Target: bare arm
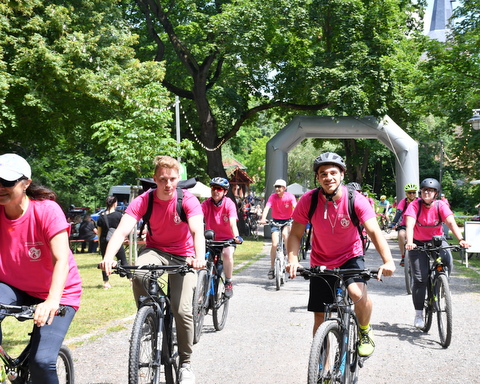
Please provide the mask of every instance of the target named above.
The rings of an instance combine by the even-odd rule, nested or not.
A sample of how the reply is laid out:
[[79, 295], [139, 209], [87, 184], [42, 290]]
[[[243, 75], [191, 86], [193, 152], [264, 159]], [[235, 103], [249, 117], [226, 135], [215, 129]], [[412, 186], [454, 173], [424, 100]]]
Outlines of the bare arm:
[[261, 224], [265, 224], [266, 222], [266, 218], [270, 209], [270, 207], [266, 206], [263, 211], [262, 217], [260, 221]]
[[449, 215], [445, 220], [445, 223], [459, 241], [459, 244], [461, 247], [468, 248], [472, 245], [468, 243], [463, 239], [463, 238], [462, 234], [455, 220], [453, 215]]
[[101, 269], [105, 271], [108, 275], [112, 273], [112, 266], [116, 265], [115, 256], [120, 248], [123, 244], [125, 237], [128, 236], [137, 223], [136, 219], [128, 214], [124, 214], [119, 224], [108, 243], [106, 251], [103, 259], [99, 264]]
[[235, 217], [231, 217], [229, 220], [229, 222], [232, 232], [234, 236], [235, 240], [236, 243], [240, 243], [240, 240], [238, 239], [239, 235], [239, 233], [237, 225], [237, 221]]
[[414, 249], [417, 245], [413, 242], [414, 236], [414, 228], [416, 220], [415, 218], [410, 216], [406, 216], [405, 223], [406, 221], [406, 242], [405, 249], [410, 250]]
[[294, 220], [292, 224], [291, 230], [287, 242], [288, 264], [286, 268], [289, 273], [291, 278], [296, 277], [296, 271], [300, 265], [298, 259], [298, 253], [300, 248], [301, 240], [302, 236], [305, 231], [306, 225], [298, 223]]
[[206, 264], [205, 255], [206, 246], [204, 234], [204, 219], [203, 215], [197, 215], [189, 218], [188, 221], [189, 228], [194, 240], [195, 258], [191, 259], [189, 263], [193, 268], [198, 269], [204, 268]]
[[46, 300], [37, 306], [34, 317], [34, 321], [37, 326], [43, 326], [46, 324], [51, 324], [57, 310], [58, 310], [65, 286], [69, 270], [69, 265], [68, 260], [70, 252], [68, 234], [66, 230], [63, 230], [51, 238], [50, 242], [50, 246], [52, 254], [53, 273], [48, 296]]
[[387, 276], [392, 276], [396, 268], [391, 254], [390, 248], [378, 225], [378, 223], [375, 217], [373, 217], [364, 222], [364, 226], [367, 233], [381, 257], [384, 264], [379, 267], [378, 276], [380, 280], [382, 275]]

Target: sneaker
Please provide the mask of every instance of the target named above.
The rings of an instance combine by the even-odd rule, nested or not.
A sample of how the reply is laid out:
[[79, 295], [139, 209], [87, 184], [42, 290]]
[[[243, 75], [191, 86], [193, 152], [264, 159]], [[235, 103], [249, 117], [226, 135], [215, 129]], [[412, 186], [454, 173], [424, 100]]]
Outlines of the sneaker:
[[268, 278], [271, 279], [273, 279], [275, 276], [274, 270], [272, 269], [270, 270], [269, 270], [268, 274]]
[[359, 340], [358, 350], [358, 354], [363, 357], [365, 357], [369, 356], [373, 353], [375, 348], [375, 344], [373, 340], [373, 331], [371, 327], [370, 327], [366, 330], [364, 330], [360, 331]]
[[227, 298], [231, 298], [233, 295], [233, 286], [231, 281], [226, 281], [224, 286], [225, 288], [225, 297]]
[[188, 364], [184, 363], [179, 370], [179, 374], [178, 381], [179, 384], [195, 384], [195, 376], [192, 369], [191, 368], [190, 364]]
[[105, 282], [103, 286], [104, 289], [111, 289], [112, 287], [109, 282]]
[[424, 318], [423, 320], [423, 315], [417, 314], [416, 315], [414, 321], [414, 327], [417, 328], [421, 329], [425, 327]]
[[404, 267], [404, 262], [405, 256], [402, 256], [401, 260], [399, 265], [402, 267]]

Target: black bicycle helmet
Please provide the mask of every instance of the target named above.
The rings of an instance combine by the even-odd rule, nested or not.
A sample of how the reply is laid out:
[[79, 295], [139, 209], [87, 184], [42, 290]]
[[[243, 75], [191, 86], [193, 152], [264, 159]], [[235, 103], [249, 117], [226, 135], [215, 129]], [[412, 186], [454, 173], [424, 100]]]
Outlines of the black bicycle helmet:
[[357, 191], [361, 192], [362, 190], [362, 188], [360, 184], [356, 182], [351, 182], [346, 185], [348, 185], [352, 187]]
[[210, 186], [218, 186], [225, 189], [226, 190], [228, 190], [230, 186], [229, 182], [227, 179], [220, 177], [214, 177], [210, 182]]
[[432, 178], [427, 178], [423, 180], [420, 185], [420, 189], [425, 188], [431, 188], [436, 190], [437, 192], [440, 191], [441, 187], [440, 183], [436, 179]]
[[331, 152], [327, 152], [318, 156], [315, 160], [313, 166], [314, 173], [316, 174], [320, 166], [329, 164], [338, 166], [344, 173], [346, 170], [346, 166], [342, 158], [342, 157], [335, 153]]

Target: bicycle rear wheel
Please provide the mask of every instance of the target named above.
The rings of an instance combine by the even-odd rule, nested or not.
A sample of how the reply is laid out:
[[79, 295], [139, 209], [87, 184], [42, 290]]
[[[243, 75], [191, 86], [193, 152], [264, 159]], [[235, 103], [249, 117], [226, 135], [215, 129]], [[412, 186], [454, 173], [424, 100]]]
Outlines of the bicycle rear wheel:
[[153, 383], [155, 378], [160, 376], [161, 361], [155, 361], [157, 349], [157, 321], [155, 312], [153, 308], [149, 306], [144, 306], [139, 308], [133, 325], [130, 343], [129, 358], [129, 384], [142, 384]]
[[221, 331], [225, 326], [228, 313], [229, 303], [229, 299], [225, 295], [225, 276], [222, 269], [222, 274], [216, 278], [215, 291], [214, 307], [212, 312], [214, 328], [218, 331]]
[[[309, 359], [308, 372], [308, 384], [327, 383], [340, 383], [342, 376], [341, 370], [342, 360], [340, 355], [341, 343], [341, 333], [340, 328], [337, 322], [327, 320], [319, 327], [312, 342]], [[345, 369], [345, 365], [342, 367]]]
[[59, 354], [57, 360], [56, 368], [59, 382], [59, 384], [74, 384], [75, 380], [73, 359], [70, 350], [63, 344], [60, 349]]
[[407, 294], [411, 294], [412, 293], [413, 281], [412, 276], [411, 265], [409, 255], [409, 253], [406, 249], [405, 253], [404, 262], [404, 267], [405, 283]]
[[437, 318], [440, 342], [443, 348], [448, 348], [451, 342], [452, 332], [452, 302], [450, 290], [446, 275], [440, 274], [435, 281], [435, 293], [437, 301], [436, 304]]
[[208, 301], [208, 295], [207, 297], [208, 287], [208, 275], [206, 270], [202, 269], [203, 270], [198, 271], [197, 281], [197, 285], [194, 293], [193, 300], [193, 308], [194, 330], [194, 344], [198, 343], [200, 339], [202, 333], [204, 318], [208, 310], [206, 301]]

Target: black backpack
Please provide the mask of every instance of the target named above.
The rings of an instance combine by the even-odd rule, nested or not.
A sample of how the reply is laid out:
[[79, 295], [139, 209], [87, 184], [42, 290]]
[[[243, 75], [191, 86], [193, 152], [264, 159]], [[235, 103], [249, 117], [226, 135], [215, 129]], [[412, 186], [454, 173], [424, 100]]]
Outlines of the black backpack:
[[[142, 222], [139, 233], [142, 234], [145, 226], [148, 224], [153, 210], [154, 194], [156, 191], [156, 185], [152, 178], [140, 178], [141, 183], [144, 190], [149, 190], [148, 205], [146, 213], [142, 216]], [[191, 179], [179, 181], [176, 189], [177, 193], [177, 202], [176, 209], [178, 214], [180, 218], [183, 222], [187, 222], [187, 218], [183, 206], [183, 193], [182, 189], [186, 189], [193, 188], [196, 184], [197, 181], [196, 178], [191, 178]], [[148, 229], [150, 236], [153, 236], [149, 225]]]
[[[364, 227], [360, 223], [357, 215], [354, 208], [355, 206], [355, 189], [352, 185], [347, 185], [348, 191], [348, 211], [353, 225], [357, 227], [360, 237], [362, 241], [364, 252], [365, 254], [365, 250], [367, 239], [367, 237], [364, 233]], [[312, 225], [311, 220], [316, 209], [318, 204], [318, 194], [320, 193], [321, 187], [314, 189], [312, 197], [310, 208], [308, 214], [310, 225], [307, 238], [307, 244], [309, 244], [311, 235]]]

